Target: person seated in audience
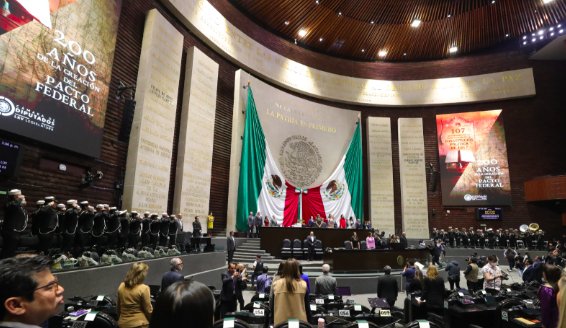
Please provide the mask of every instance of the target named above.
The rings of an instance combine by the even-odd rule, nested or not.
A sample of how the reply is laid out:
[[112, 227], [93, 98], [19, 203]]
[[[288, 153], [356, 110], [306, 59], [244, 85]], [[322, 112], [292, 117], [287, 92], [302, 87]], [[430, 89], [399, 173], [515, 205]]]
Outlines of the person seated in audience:
[[0, 300], [3, 304], [0, 308], [0, 327], [37, 327], [59, 312], [59, 307], [63, 302], [63, 296], [64, 288], [58, 284], [57, 278], [51, 274], [50, 269], [54, 261], [48, 257], [40, 255], [27, 257], [9, 258], [0, 261]]
[[165, 289], [175, 282], [184, 281], [184, 277], [181, 273], [183, 266], [182, 260], [179, 258], [173, 258], [170, 262], [170, 270], [163, 275], [161, 285], [161, 291], [167, 290]]
[[350, 240], [351, 248], [354, 249], [360, 249], [360, 245], [358, 237], [356, 232], [354, 232], [353, 235]]
[[372, 233], [370, 232], [366, 238], [366, 241], [367, 249], [374, 249], [376, 248], [375, 243], [375, 238], [374, 238]]
[[274, 326], [291, 319], [298, 319], [303, 321], [310, 322], [311, 316], [309, 301], [309, 294], [307, 291], [306, 281], [302, 280], [299, 274], [299, 265], [296, 259], [291, 258], [286, 261], [283, 269], [282, 278], [274, 282], [272, 289], [274, 295], [273, 300], [270, 304], [272, 310]]
[[150, 299], [150, 291], [149, 286], [145, 285], [144, 281], [147, 274], [148, 268], [147, 264], [140, 262], [132, 264], [132, 265], [118, 289], [118, 295], [116, 303], [116, 309], [119, 316], [118, 324], [120, 328], [125, 328], [147, 326], [151, 318], [153, 308]]
[[269, 270], [267, 266], [263, 266], [262, 272], [264, 272], [259, 276], [257, 278], [257, 288], [256, 293], [265, 293], [267, 287], [271, 286], [271, 277], [268, 276], [268, 272]]
[[315, 279], [315, 289], [314, 294], [319, 295], [325, 296], [330, 294], [337, 295], [337, 283], [336, 278], [329, 275], [330, 267], [328, 264], [324, 264], [322, 267], [323, 274]]
[[299, 264], [299, 270], [301, 279], [302, 279], [306, 282], [307, 286], [307, 291], [310, 295], [310, 283], [308, 275], [307, 276], [304, 272], [303, 274], [303, 268], [302, 264]]
[[421, 299], [419, 301], [419, 305], [425, 302], [427, 310], [436, 313], [442, 313], [443, 311], [445, 292], [445, 285], [444, 280], [440, 277], [437, 269], [434, 265], [430, 265], [427, 269], [426, 276], [423, 281], [424, 285], [423, 291], [421, 295]]
[[190, 280], [182, 282], [176, 282], [169, 286], [166, 290], [161, 292], [155, 305], [149, 327], [154, 328], [212, 328], [214, 323], [215, 299], [211, 290], [206, 285]]
[[347, 227], [346, 219], [345, 218], [343, 214], [342, 214], [339, 220], [338, 227], [338, 228], [342, 229], [346, 229]]
[[515, 266], [517, 270], [519, 277], [522, 278], [522, 274], [524, 270], [525, 266], [524, 263], [524, 259], [522, 255], [521, 257], [521, 253], [517, 253], [517, 257], [515, 259]]
[[413, 279], [409, 284], [407, 288], [407, 294], [410, 294], [416, 291], [419, 291], [423, 289], [424, 282], [423, 281], [423, 274], [421, 270], [417, 269], [415, 271], [415, 275]]
[[399, 288], [398, 283], [396, 277], [391, 276], [391, 266], [384, 266], [384, 275], [378, 278], [377, 290], [377, 294], [378, 298], [385, 298], [389, 305], [392, 309], [398, 296]]
[[543, 286], [541, 286], [538, 292], [538, 298], [540, 302], [541, 322], [544, 328], [556, 328], [559, 320], [559, 311], [557, 303], [557, 294], [559, 290], [558, 286], [558, 282], [561, 278], [562, 272], [560, 268], [554, 265], [548, 264], [543, 265], [543, 276], [546, 282]]

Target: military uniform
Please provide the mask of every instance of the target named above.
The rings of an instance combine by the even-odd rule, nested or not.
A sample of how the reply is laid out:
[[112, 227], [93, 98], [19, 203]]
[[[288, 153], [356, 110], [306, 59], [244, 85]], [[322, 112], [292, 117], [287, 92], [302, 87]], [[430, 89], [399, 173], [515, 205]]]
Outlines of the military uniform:
[[127, 216], [126, 217], [127, 210], [126, 210], [119, 212], [120, 232], [118, 238], [118, 248], [125, 248], [128, 240], [129, 232], [129, 222]]
[[93, 224], [92, 235], [93, 245], [96, 245], [97, 252], [100, 256], [102, 253], [102, 248], [107, 245], [102, 245], [108, 243], [103, 240], [104, 233], [106, 232], [107, 214], [103, 209], [104, 208], [102, 204], [96, 206], [98, 212], [94, 216], [93, 220]]
[[168, 217], [164, 214], [161, 219], [160, 226], [160, 240], [159, 245], [162, 246], [166, 246], [169, 233], [169, 229], [170, 221]]
[[77, 243], [77, 253], [82, 255], [84, 248], [90, 245], [90, 235], [91, 235], [94, 223], [94, 213], [93, 209], [89, 207], [88, 202], [81, 202], [81, 212], [79, 213], [78, 222]]
[[149, 215], [151, 213], [148, 212], [144, 213], [144, 217], [141, 221], [142, 226], [141, 231], [141, 239], [142, 247], [148, 246], [150, 242], [150, 229], [151, 219]]
[[178, 231], [178, 227], [176, 219], [174, 215], [172, 215], [171, 218], [169, 226], [169, 243], [170, 247], [176, 244], [176, 240]]
[[120, 225], [120, 219], [115, 207], [111, 207], [109, 212], [107, 224], [107, 232], [108, 240], [107, 244], [109, 249], [117, 249], [118, 245]]
[[21, 236], [27, 225], [28, 219], [28, 215], [24, 207], [25, 205], [25, 197], [20, 197], [14, 200], [13, 196], [21, 195], [21, 190], [10, 190], [9, 195], [13, 200], [9, 201], [4, 207], [4, 220], [1, 232], [3, 240], [3, 246], [0, 254], [0, 258], [2, 259], [14, 256], [16, 252]]
[[152, 213], [150, 217], [151, 217], [150, 230], [150, 242], [154, 249], [158, 246], [159, 240], [159, 234], [161, 221], [156, 213]]
[[[70, 252], [75, 244], [76, 233], [78, 225], [78, 219], [80, 208], [77, 204], [77, 200], [69, 200], [66, 204], [71, 206], [65, 211], [65, 217], [64, 224], [62, 227], [62, 231], [63, 239], [61, 251], [64, 253]], [[77, 254], [74, 254], [75, 257], [78, 257]]]
[[138, 213], [134, 211], [132, 211], [132, 216], [129, 225], [129, 239], [128, 237], [129, 244], [128, 246], [132, 248], [137, 248], [139, 242], [141, 237], [140, 238], [140, 233], [142, 230], [142, 221], [138, 215]]

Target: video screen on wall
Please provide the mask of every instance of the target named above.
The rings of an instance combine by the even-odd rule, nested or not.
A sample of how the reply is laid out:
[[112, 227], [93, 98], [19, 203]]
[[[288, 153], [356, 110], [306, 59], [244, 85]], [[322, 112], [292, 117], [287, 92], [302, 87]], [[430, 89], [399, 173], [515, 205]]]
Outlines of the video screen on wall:
[[102, 139], [116, 39], [122, 0], [4, 0], [0, 15], [0, 129], [93, 157], [99, 157]]
[[462, 206], [511, 205], [512, 198], [504, 127], [500, 114], [501, 110], [437, 115], [437, 135], [439, 156], [442, 196], [443, 206]]
[[479, 221], [487, 221], [502, 220], [502, 216], [503, 210], [502, 208], [491, 207], [493, 208], [476, 208], [476, 220]]

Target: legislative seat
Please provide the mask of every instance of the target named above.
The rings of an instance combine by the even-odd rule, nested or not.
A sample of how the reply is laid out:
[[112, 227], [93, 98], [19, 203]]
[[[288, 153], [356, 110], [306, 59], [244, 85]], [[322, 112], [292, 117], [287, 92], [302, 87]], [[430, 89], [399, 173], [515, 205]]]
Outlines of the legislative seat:
[[289, 239], [284, 239], [283, 242], [283, 246], [281, 249], [282, 258], [287, 258], [292, 257], [292, 253], [291, 242]]
[[346, 250], [352, 250], [352, 246], [349, 240], [345, 240], [347, 241], [344, 241], [344, 246]]
[[367, 245], [366, 241], [361, 241], [360, 244], [360, 249], [363, 250], [367, 250]]
[[213, 328], [223, 328], [224, 326], [224, 321], [227, 320], [233, 320], [234, 322], [233, 328], [251, 328], [251, 326], [247, 324], [247, 323], [239, 319], [227, 318], [224, 319], [222, 319], [215, 322]]
[[293, 242], [293, 247], [292, 249], [293, 257], [298, 258], [299, 258], [300, 255], [301, 260], [303, 257], [303, 248], [300, 240], [299, 239], [295, 239]]
[[[312, 328], [313, 326], [307, 322], [300, 320], [299, 321], [299, 328]], [[274, 328], [289, 328], [288, 320], [284, 322], [282, 322], [276, 325]]]
[[320, 240], [316, 240], [315, 243], [315, 260], [323, 259], [322, 258], [324, 251], [322, 247], [322, 241]]

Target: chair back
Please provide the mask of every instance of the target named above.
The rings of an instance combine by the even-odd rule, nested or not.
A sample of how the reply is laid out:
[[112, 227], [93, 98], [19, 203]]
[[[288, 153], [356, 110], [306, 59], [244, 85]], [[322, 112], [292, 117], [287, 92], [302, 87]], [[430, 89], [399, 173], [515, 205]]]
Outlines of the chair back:
[[[312, 325], [307, 322], [300, 320], [299, 321], [299, 328], [312, 328]], [[282, 322], [276, 325], [274, 328], [289, 328], [288, 321], [284, 321], [286, 322]]]
[[[241, 320], [236, 318], [235, 320], [234, 318], [234, 328], [250, 328], [252, 327], [245, 322]], [[231, 318], [226, 318], [217, 321], [214, 323], [213, 328], [223, 328], [224, 326], [224, 320], [229, 319], [231, 320]]]
[[347, 241], [344, 241], [344, 245], [345, 249], [349, 250], [353, 249], [352, 248], [351, 244], [349, 240], [345, 240]]
[[291, 241], [288, 239], [284, 239], [283, 244], [283, 248], [291, 248]]
[[299, 239], [295, 239], [293, 242], [293, 249], [300, 249], [302, 248], [301, 241]]
[[[404, 328], [419, 328], [420, 326], [418, 321], [412, 321], [405, 325]], [[437, 324], [437, 323], [429, 321], [429, 324], [430, 328], [443, 328]]]
[[367, 245], [366, 241], [361, 241], [360, 244], [360, 249], [363, 250], [367, 250]]
[[269, 303], [269, 292], [265, 292], [267, 293], [261, 293], [263, 294], [263, 298], [259, 297], [262, 295], [257, 294], [253, 295], [250, 302], [252, 303], [257, 302], [265, 303]]
[[322, 249], [322, 244], [321, 240], [316, 240], [315, 243], [315, 248], [320, 249]]
[[95, 317], [92, 321], [85, 321], [86, 315], [88, 314], [84, 314], [76, 319], [77, 322], [85, 322], [87, 323], [85, 327], [88, 328], [118, 328], [118, 326], [117, 321], [112, 318], [109, 314], [102, 312], [98, 312]]
[[[343, 327], [345, 328], [358, 328], [359, 326], [357, 322], [353, 322], [349, 324], [345, 326]], [[381, 327], [375, 324], [376, 323], [371, 322], [368, 321], [367, 323], [369, 328], [376, 328]]]

